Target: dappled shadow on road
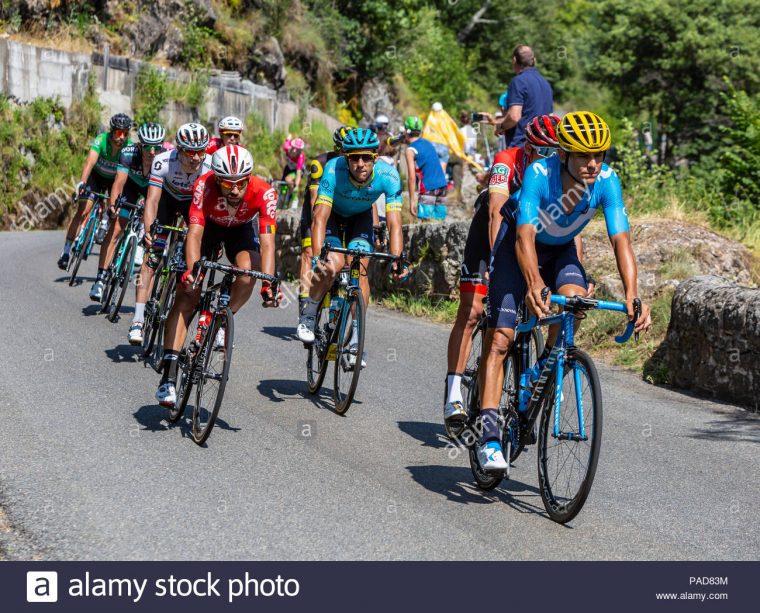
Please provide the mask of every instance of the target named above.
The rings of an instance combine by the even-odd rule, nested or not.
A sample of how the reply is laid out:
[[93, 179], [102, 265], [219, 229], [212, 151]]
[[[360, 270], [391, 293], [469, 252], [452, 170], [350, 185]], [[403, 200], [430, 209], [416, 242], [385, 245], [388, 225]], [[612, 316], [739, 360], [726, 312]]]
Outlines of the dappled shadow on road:
[[[78, 275], [72, 287], [77, 287], [81, 285], [86, 282], [93, 283], [97, 280], [95, 277], [84, 276]], [[65, 276], [54, 279], [54, 283], [68, 283], [70, 279], [70, 274]]]
[[[168, 421], [168, 410], [156, 404], [152, 405], [145, 405], [141, 407], [133, 414], [137, 422], [142, 426], [144, 430], [152, 432], [163, 432], [178, 428], [183, 438], [191, 439], [191, 428], [190, 417], [192, 408], [189, 405], [181, 419], [176, 423], [172, 423]], [[234, 432], [239, 432], [241, 428], [232, 426], [225, 420], [217, 416], [209, 441], [213, 438], [213, 432], [218, 429]], [[206, 447], [207, 443], [201, 446]]]
[[270, 336], [283, 340], [290, 341], [294, 341], [298, 340], [295, 333], [297, 327], [293, 326], [263, 326], [261, 329], [262, 332]]
[[445, 432], [445, 427], [441, 424], [416, 421], [399, 421], [398, 424], [399, 429], [406, 434], [421, 442], [423, 447], [441, 448], [445, 448], [451, 444]]
[[102, 306], [98, 302], [97, 304], [93, 303], [86, 306], [82, 308], [82, 314], [87, 317], [93, 316], [97, 315], [101, 313]]
[[138, 358], [142, 351], [141, 346], [134, 346], [127, 344], [123, 345], [120, 345], [113, 348], [107, 349], [105, 351], [106, 356], [116, 363], [121, 363], [128, 362], [135, 363], [139, 362]]
[[507, 505], [511, 508], [522, 513], [536, 514], [548, 517], [543, 507], [539, 492], [535, 487], [513, 480], [504, 480], [496, 489], [489, 491], [483, 491], [476, 486], [470, 468], [433, 465], [406, 467], [414, 481], [431, 491], [444, 496], [450, 501], [465, 504], [488, 504], [499, 502]]
[[171, 426], [166, 420], [168, 414], [167, 410], [155, 404], [151, 405], [145, 405], [136, 410], [133, 414], [137, 422], [141, 425], [143, 430], [154, 432], [160, 432], [169, 430]]
[[[333, 411], [334, 407], [332, 403], [332, 392], [323, 387], [318, 393], [313, 395], [309, 393], [306, 382], [293, 379], [270, 379], [260, 381], [257, 388], [260, 393], [272, 402], [280, 403], [285, 402], [290, 399], [305, 399], [311, 401], [319, 408]], [[362, 403], [355, 399], [352, 404], [360, 405]]]
[[760, 415], [748, 413], [742, 415], [726, 414], [723, 419], [718, 419], [708, 422], [701, 428], [693, 429], [689, 437], [696, 439], [712, 441], [744, 442], [760, 444]]

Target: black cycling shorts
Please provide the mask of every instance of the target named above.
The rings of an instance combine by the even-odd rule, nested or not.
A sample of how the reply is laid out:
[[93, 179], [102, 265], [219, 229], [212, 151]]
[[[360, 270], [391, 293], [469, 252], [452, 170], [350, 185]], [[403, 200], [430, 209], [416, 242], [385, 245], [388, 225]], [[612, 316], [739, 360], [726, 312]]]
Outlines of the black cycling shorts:
[[348, 217], [340, 216], [332, 210], [326, 226], [325, 237], [325, 243], [335, 246], [344, 247], [351, 249], [361, 249], [371, 252], [374, 238], [372, 206], [365, 211]]
[[488, 233], [489, 225], [489, 196], [487, 190], [483, 190], [479, 195], [475, 204], [476, 211], [468, 231], [461, 268], [460, 285], [460, 293], [475, 293], [486, 296], [487, 290], [487, 282], [485, 275], [488, 268], [490, 257], [490, 242]]
[[115, 177], [106, 178], [99, 174], [94, 169], [90, 174], [90, 175], [86, 184], [91, 191], [97, 193], [104, 193], [109, 192], [113, 184]]
[[218, 252], [220, 245], [224, 244], [225, 252], [229, 261], [234, 264], [236, 255], [242, 251], [253, 251], [259, 253], [260, 245], [252, 221], [239, 226], [220, 226], [207, 219], [204, 229], [201, 245], [201, 256], [212, 260]]
[[156, 219], [159, 224], [173, 226], [179, 214], [184, 219], [185, 223], [189, 225], [189, 211], [192, 201], [191, 199], [183, 201], [178, 200], [172, 196], [164, 189], [159, 201]]

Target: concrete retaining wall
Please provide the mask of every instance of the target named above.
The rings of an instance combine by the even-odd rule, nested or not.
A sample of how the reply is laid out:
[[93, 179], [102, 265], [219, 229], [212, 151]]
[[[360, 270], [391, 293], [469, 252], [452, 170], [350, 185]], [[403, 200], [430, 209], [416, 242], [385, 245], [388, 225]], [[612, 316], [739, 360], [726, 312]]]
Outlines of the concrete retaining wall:
[[[100, 101], [105, 107], [104, 117], [117, 112], [132, 113], [131, 101], [134, 94], [136, 78], [143, 62], [125, 57], [96, 52], [92, 54], [74, 53], [27, 44], [0, 37], [0, 91], [23, 102], [28, 102], [39, 96], [58, 96], [67, 108], [75, 101], [83, 97], [90, 74], [94, 74]], [[254, 110], [261, 113], [272, 130], [276, 128], [286, 130], [291, 122], [298, 114], [298, 106], [293, 102], [282, 98], [276, 91], [241, 78], [237, 72], [212, 71], [207, 96], [201, 114], [213, 126], [222, 116], [233, 115], [244, 117]], [[164, 122], [171, 126], [198, 119], [197, 112], [179, 103], [169, 102], [164, 111]], [[307, 120], [324, 122], [331, 130], [339, 127], [339, 122], [317, 109], [310, 108], [307, 113]], [[188, 82], [196, 76], [189, 72], [172, 69], [163, 69], [170, 80]]]

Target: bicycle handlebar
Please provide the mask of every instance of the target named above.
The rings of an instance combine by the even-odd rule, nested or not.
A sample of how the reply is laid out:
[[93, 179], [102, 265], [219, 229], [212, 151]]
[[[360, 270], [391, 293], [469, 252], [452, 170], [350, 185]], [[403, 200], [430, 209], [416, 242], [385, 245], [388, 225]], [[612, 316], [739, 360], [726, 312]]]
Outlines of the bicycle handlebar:
[[180, 228], [172, 226], [165, 226], [158, 223], [158, 221], [154, 221], [150, 229], [150, 233], [153, 235], [158, 235], [169, 234], [170, 232], [174, 232], [179, 234], [186, 237], [187, 232], [187, 228]]
[[402, 251], [402, 254], [397, 256], [388, 253], [376, 252], [367, 252], [362, 250], [345, 248], [332, 246], [328, 244], [324, 244], [320, 256], [320, 261], [325, 262], [329, 253], [331, 252], [358, 257], [366, 257], [389, 261], [394, 261], [405, 260], [405, 255]]
[[195, 277], [200, 269], [215, 270], [226, 274], [230, 274], [234, 276], [246, 276], [262, 280], [269, 281], [274, 287], [280, 284], [280, 275], [271, 275], [262, 272], [240, 268], [232, 265], [228, 265], [212, 261], [202, 257], [195, 265], [193, 269], [193, 274]]
[[[550, 302], [570, 311], [592, 310], [594, 309], [615, 311], [627, 314], [627, 305], [623, 303], [593, 299], [581, 296], [573, 296], [551, 295]], [[642, 304], [640, 299], [636, 298], [633, 303], [634, 311], [634, 318], [628, 322], [623, 334], [614, 337], [616, 342], [620, 344], [627, 342], [634, 332], [635, 325], [642, 312]], [[518, 331], [526, 331], [551, 319], [556, 316], [539, 319], [534, 315], [526, 322], [518, 327]], [[635, 333], [635, 340], [638, 340], [639, 333]]]

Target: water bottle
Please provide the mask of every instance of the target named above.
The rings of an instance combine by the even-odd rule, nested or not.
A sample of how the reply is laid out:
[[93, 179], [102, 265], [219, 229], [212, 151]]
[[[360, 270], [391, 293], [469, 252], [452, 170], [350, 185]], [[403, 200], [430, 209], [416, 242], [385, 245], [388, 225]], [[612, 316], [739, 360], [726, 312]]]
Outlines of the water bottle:
[[341, 308], [342, 299], [336, 294], [331, 297], [329, 312], [329, 321], [331, 326], [333, 327], [336, 325], [338, 316]]
[[541, 360], [539, 359], [534, 366], [521, 374], [519, 388], [519, 410], [523, 411], [527, 410], [527, 406], [530, 399], [535, 382], [539, 379], [542, 370], [546, 360]]
[[210, 311], [203, 311], [200, 316], [198, 324], [198, 327], [195, 339], [196, 343], [200, 343], [203, 332], [207, 329], [209, 324], [211, 320], [211, 315]]

